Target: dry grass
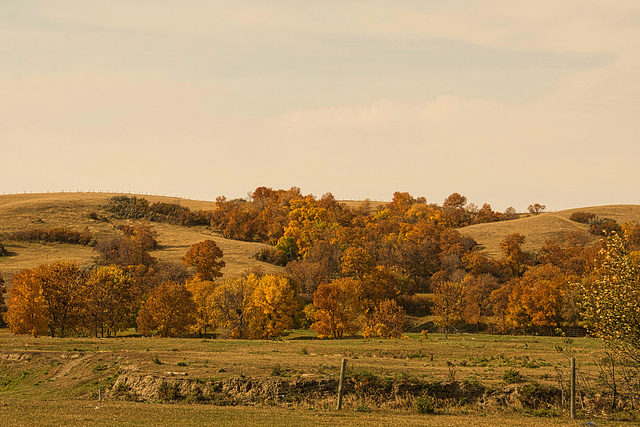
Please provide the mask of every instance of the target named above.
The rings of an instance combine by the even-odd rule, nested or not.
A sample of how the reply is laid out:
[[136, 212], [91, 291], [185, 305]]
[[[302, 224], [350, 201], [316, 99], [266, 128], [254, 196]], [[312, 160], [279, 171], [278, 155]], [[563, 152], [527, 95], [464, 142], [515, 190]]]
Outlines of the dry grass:
[[[89, 219], [89, 212], [100, 212], [100, 205], [116, 194], [102, 193], [46, 193], [43, 194], [0, 195], [0, 233], [25, 230], [36, 228], [49, 228], [62, 227], [79, 231], [87, 227], [97, 240], [119, 235], [116, 225], [132, 222], [124, 220], [105, 222]], [[161, 260], [179, 262], [191, 245], [211, 238], [222, 248], [227, 266], [223, 270], [224, 276], [234, 276], [247, 269], [257, 266], [263, 267], [267, 273], [281, 272], [282, 268], [257, 261], [252, 256], [265, 246], [258, 243], [242, 242], [222, 238], [207, 227], [183, 227], [169, 224], [153, 223], [153, 227], [158, 233], [158, 238], [161, 248], [151, 254]], [[75, 260], [81, 265], [91, 265], [96, 254], [92, 248], [77, 245], [28, 243], [24, 242], [2, 241], [5, 247], [13, 256], [0, 258], [0, 271], [10, 280], [12, 275], [24, 268], [32, 268], [43, 263], [52, 262], [56, 260]], [[208, 202], [157, 196], [141, 196], [152, 202], [178, 203], [195, 210], [215, 209], [215, 202]]]
[[461, 233], [476, 240], [481, 247], [481, 252], [486, 255], [497, 259], [501, 257], [500, 243], [507, 234], [518, 233], [524, 235], [526, 239], [524, 246], [525, 250], [534, 251], [540, 249], [548, 239], [556, 240], [561, 244], [569, 234], [577, 234], [589, 242], [595, 241], [599, 238], [589, 233], [587, 225], [568, 220], [571, 214], [577, 211], [591, 212], [602, 218], [609, 218], [614, 219], [621, 224], [631, 221], [640, 222], [640, 205], [608, 205], [573, 209], [556, 212], [550, 212], [509, 221], [481, 224], [466, 227], [461, 229]]
[[[595, 359], [600, 353], [598, 341], [586, 338], [574, 339], [571, 344], [561, 338], [476, 335], [454, 335], [447, 339], [435, 333], [426, 340], [413, 333], [403, 340], [352, 339], [338, 340], [316, 340], [306, 331], [293, 331], [281, 341], [256, 341], [203, 339], [167, 339], [130, 337], [114, 339], [77, 338], [55, 339], [44, 337], [14, 336], [5, 330], [0, 330], [0, 375], [10, 381], [0, 382], [0, 417], [2, 425], [166, 425], [335, 425], [416, 425], [439, 426], [495, 425], [524, 426], [579, 425], [564, 418], [523, 417], [520, 412], [456, 408], [433, 415], [417, 415], [406, 402], [400, 402], [398, 407], [381, 408], [355, 395], [347, 394], [343, 411], [334, 411], [334, 399], [289, 406], [214, 407], [209, 405], [155, 404], [114, 401], [97, 402], [97, 390], [107, 384], [111, 375], [124, 372], [165, 376], [167, 371], [184, 371], [190, 379], [215, 380], [244, 376], [257, 380], [272, 378], [274, 366], [278, 365], [287, 378], [337, 378], [341, 359], [348, 358], [348, 377], [363, 371], [384, 378], [412, 377], [432, 381], [448, 381], [454, 375], [458, 381], [477, 381], [485, 385], [504, 386], [502, 376], [507, 369], [518, 369], [527, 380], [556, 385], [558, 372], [568, 379], [569, 355], [577, 356], [581, 372], [592, 370]], [[358, 412], [357, 407], [367, 404], [372, 412]], [[597, 425], [619, 425], [598, 419]], [[30, 360], [15, 360], [29, 354]], [[557, 346], [562, 346], [565, 351], [557, 352]]]

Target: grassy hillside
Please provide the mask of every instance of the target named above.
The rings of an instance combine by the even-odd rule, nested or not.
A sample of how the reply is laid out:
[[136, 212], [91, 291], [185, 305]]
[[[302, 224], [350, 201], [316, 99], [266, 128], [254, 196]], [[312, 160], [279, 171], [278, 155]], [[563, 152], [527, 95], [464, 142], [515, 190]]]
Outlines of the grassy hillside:
[[[94, 239], [98, 240], [121, 235], [116, 226], [132, 222], [127, 220], [115, 220], [107, 222], [90, 219], [89, 215], [92, 211], [101, 214], [99, 206], [117, 194], [101, 193], [49, 193], [45, 194], [0, 195], [0, 233], [33, 229], [62, 227], [79, 232], [87, 226]], [[152, 252], [153, 256], [161, 260], [178, 262], [192, 244], [208, 239], [214, 240], [223, 249], [226, 266], [223, 270], [224, 276], [232, 276], [254, 266], [262, 266], [268, 273], [283, 271], [278, 267], [257, 261], [252, 256], [265, 245], [226, 239], [215, 233], [207, 227], [187, 227], [153, 222], [153, 228], [157, 231], [160, 244], [159, 250]], [[6, 280], [21, 269], [34, 267], [43, 263], [59, 260], [75, 260], [81, 265], [91, 264], [96, 254], [92, 247], [57, 243], [49, 244], [0, 240], [12, 256], [0, 257], [0, 271]], [[157, 196], [141, 196], [152, 202], [178, 203], [194, 210], [215, 209], [215, 202], [198, 201]]]
[[578, 208], [555, 212], [550, 212], [509, 221], [474, 225], [460, 229], [461, 233], [474, 239], [480, 244], [482, 253], [497, 259], [501, 257], [500, 243], [507, 234], [518, 233], [526, 237], [524, 250], [536, 250], [543, 246], [546, 240], [553, 239], [561, 243], [570, 238], [578, 238], [588, 242], [596, 241], [598, 237], [589, 233], [587, 225], [568, 220], [571, 214], [578, 211], [594, 213], [600, 218], [610, 218], [616, 220], [620, 225], [630, 221], [640, 222], [640, 205], [606, 205], [592, 207]]

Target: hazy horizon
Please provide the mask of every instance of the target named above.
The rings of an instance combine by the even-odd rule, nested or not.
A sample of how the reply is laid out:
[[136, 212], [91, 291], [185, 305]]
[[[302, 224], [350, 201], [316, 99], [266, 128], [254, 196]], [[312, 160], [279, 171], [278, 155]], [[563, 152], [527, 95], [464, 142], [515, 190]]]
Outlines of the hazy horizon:
[[202, 200], [243, 197], [258, 186], [281, 188], [298, 187], [317, 196], [330, 192], [338, 199], [390, 200], [394, 191], [406, 191], [438, 204], [455, 191], [477, 205], [487, 203], [500, 212], [510, 205], [523, 212], [530, 203], [542, 203], [550, 210], [609, 204], [638, 204], [640, 111], [640, 3], [628, 0], [608, 4], [592, 1], [525, 1], [283, 2], [130, 1], [120, 2], [10, 0], [0, 4], [0, 53], [0, 141], [3, 162], [0, 193], [93, 190], [169, 195]]

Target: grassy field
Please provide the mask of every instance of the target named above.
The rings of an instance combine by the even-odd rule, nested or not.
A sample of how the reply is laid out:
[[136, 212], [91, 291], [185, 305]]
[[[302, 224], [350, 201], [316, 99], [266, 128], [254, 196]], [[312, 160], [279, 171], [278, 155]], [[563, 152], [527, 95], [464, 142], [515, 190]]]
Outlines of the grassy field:
[[[86, 226], [91, 232], [93, 237], [98, 240], [116, 236], [120, 234], [115, 226], [132, 222], [124, 220], [115, 220], [106, 222], [89, 219], [89, 212], [100, 212], [100, 205], [116, 194], [102, 193], [46, 193], [44, 194], [24, 194], [0, 196], [0, 233], [27, 230], [35, 228], [51, 228], [62, 227], [81, 232]], [[214, 240], [223, 251], [226, 266], [223, 270], [224, 276], [234, 276], [250, 267], [261, 266], [268, 273], [281, 272], [283, 268], [257, 261], [252, 256], [265, 246], [257, 243], [235, 241], [224, 238], [207, 227], [184, 227], [160, 223], [151, 223], [157, 232], [161, 247], [151, 255], [161, 260], [179, 262], [191, 245], [207, 239]], [[0, 240], [12, 255], [8, 257], [0, 257], [0, 272], [10, 280], [11, 276], [23, 268], [32, 268], [43, 263], [52, 262], [56, 260], [75, 260], [81, 265], [90, 265], [97, 254], [91, 247], [76, 245], [51, 243], [47, 244]], [[215, 209], [215, 202], [207, 202], [156, 196], [143, 196], [152, 202], [178, 203], [183, 206], [198, 210]]]
[[406, 398], [382, 404], [357, 392], [347, 393], [342, 411], [335, 411], [335, 397], [292, 403], [267, 403], [222, 407], [204, 404], [128, 402], [111, 398], [98, 401], [100, 390], [112, 386], [118, 375], [133, 375], [137, 377], [172, 378], [176, 374], [200, 382], [238, 378], [251, 379], [258, 388], [260, 381], [326, 379], [338, 379], [341, 360], [347, 358], [347, 377], [364, 377], [400, 381], [409, 379], [444, 383], [454, 381], [500, 389], [506, 386], [504, 373], [517, 370], [525, 383], [567, 387], [571, 355], [578, 359], [581, 382], [585, 387], [594, 382], [598, 372], [595, 363], [601, 355], [601, 343], [589, 338], [568, 339], [548, 337], [473, 335], [453, 335], [447, 338], [436, 333], [426, 338], [410, 333], [405, 339], [391, 340], [368, 339], [316, 340], [306, 331], [292, 331], [280, 341], [255, 341], [208, 339], [165, 339], [130, 336], [116, 339], [74, 338], [60, 339], [11, 335], [7, 330], [0, 330], [0, 420], [2, 425], [152, 425], [156, 424], [199, 425], [333, 425], [337, 423], [348, 425], [467, 425], [472, 422], [482, 425], [536, 426], [559, 425], [583, 425], [586, 419], [595, 419], [598, 425], [623, 425], [581, 412], [581, 423], [569, 421], [565, 409], [559, 408], [553, 412], [529, 413], [517, 407], [484, 406], [457, 404], [439, 409], [433, 415], [420, 415], [415, 412], [412, 399]]

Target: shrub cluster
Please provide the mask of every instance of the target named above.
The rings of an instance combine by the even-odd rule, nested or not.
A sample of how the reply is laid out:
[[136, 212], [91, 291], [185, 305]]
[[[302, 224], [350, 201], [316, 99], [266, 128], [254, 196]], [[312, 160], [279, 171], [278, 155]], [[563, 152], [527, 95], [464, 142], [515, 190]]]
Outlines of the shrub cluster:
[[568, 218], [572, 221], [585, 224], [589, 224], [592, 221], [596, 219], [596, 215], [590, 212], [578, 211], [579, 212], [575, 212]]
[[192, 211], [188, 208], [175, 203], [169, 203], [159, 202], [150, 204], [148, 200], [143, 198], [124, 196], [114, 196], [109, 199], [107, 203], [102, 208], [114, 217], [120, 219], [147, 219], [151, 221], [164, 222], [186, 226], [205, 225], [210, 225], [213, 214], [211, 211]]
[[52, 229], [35, 228], [35, 229], [20, 231], [9, 233], [5, 236], [10, 240], [33, 242], [63, 243], [85, 245], [89, 244], [92, 238], [91, 234], [87, 228], [80, 232], [71, 230], [64, 228], [50, 228]]
[[590, 222], [590, 233], [600, 236], [610, 236], [614, 233], [622, 234], [622, 227], [618, 224], [616, 220], [607, 218], [596, 218]]

